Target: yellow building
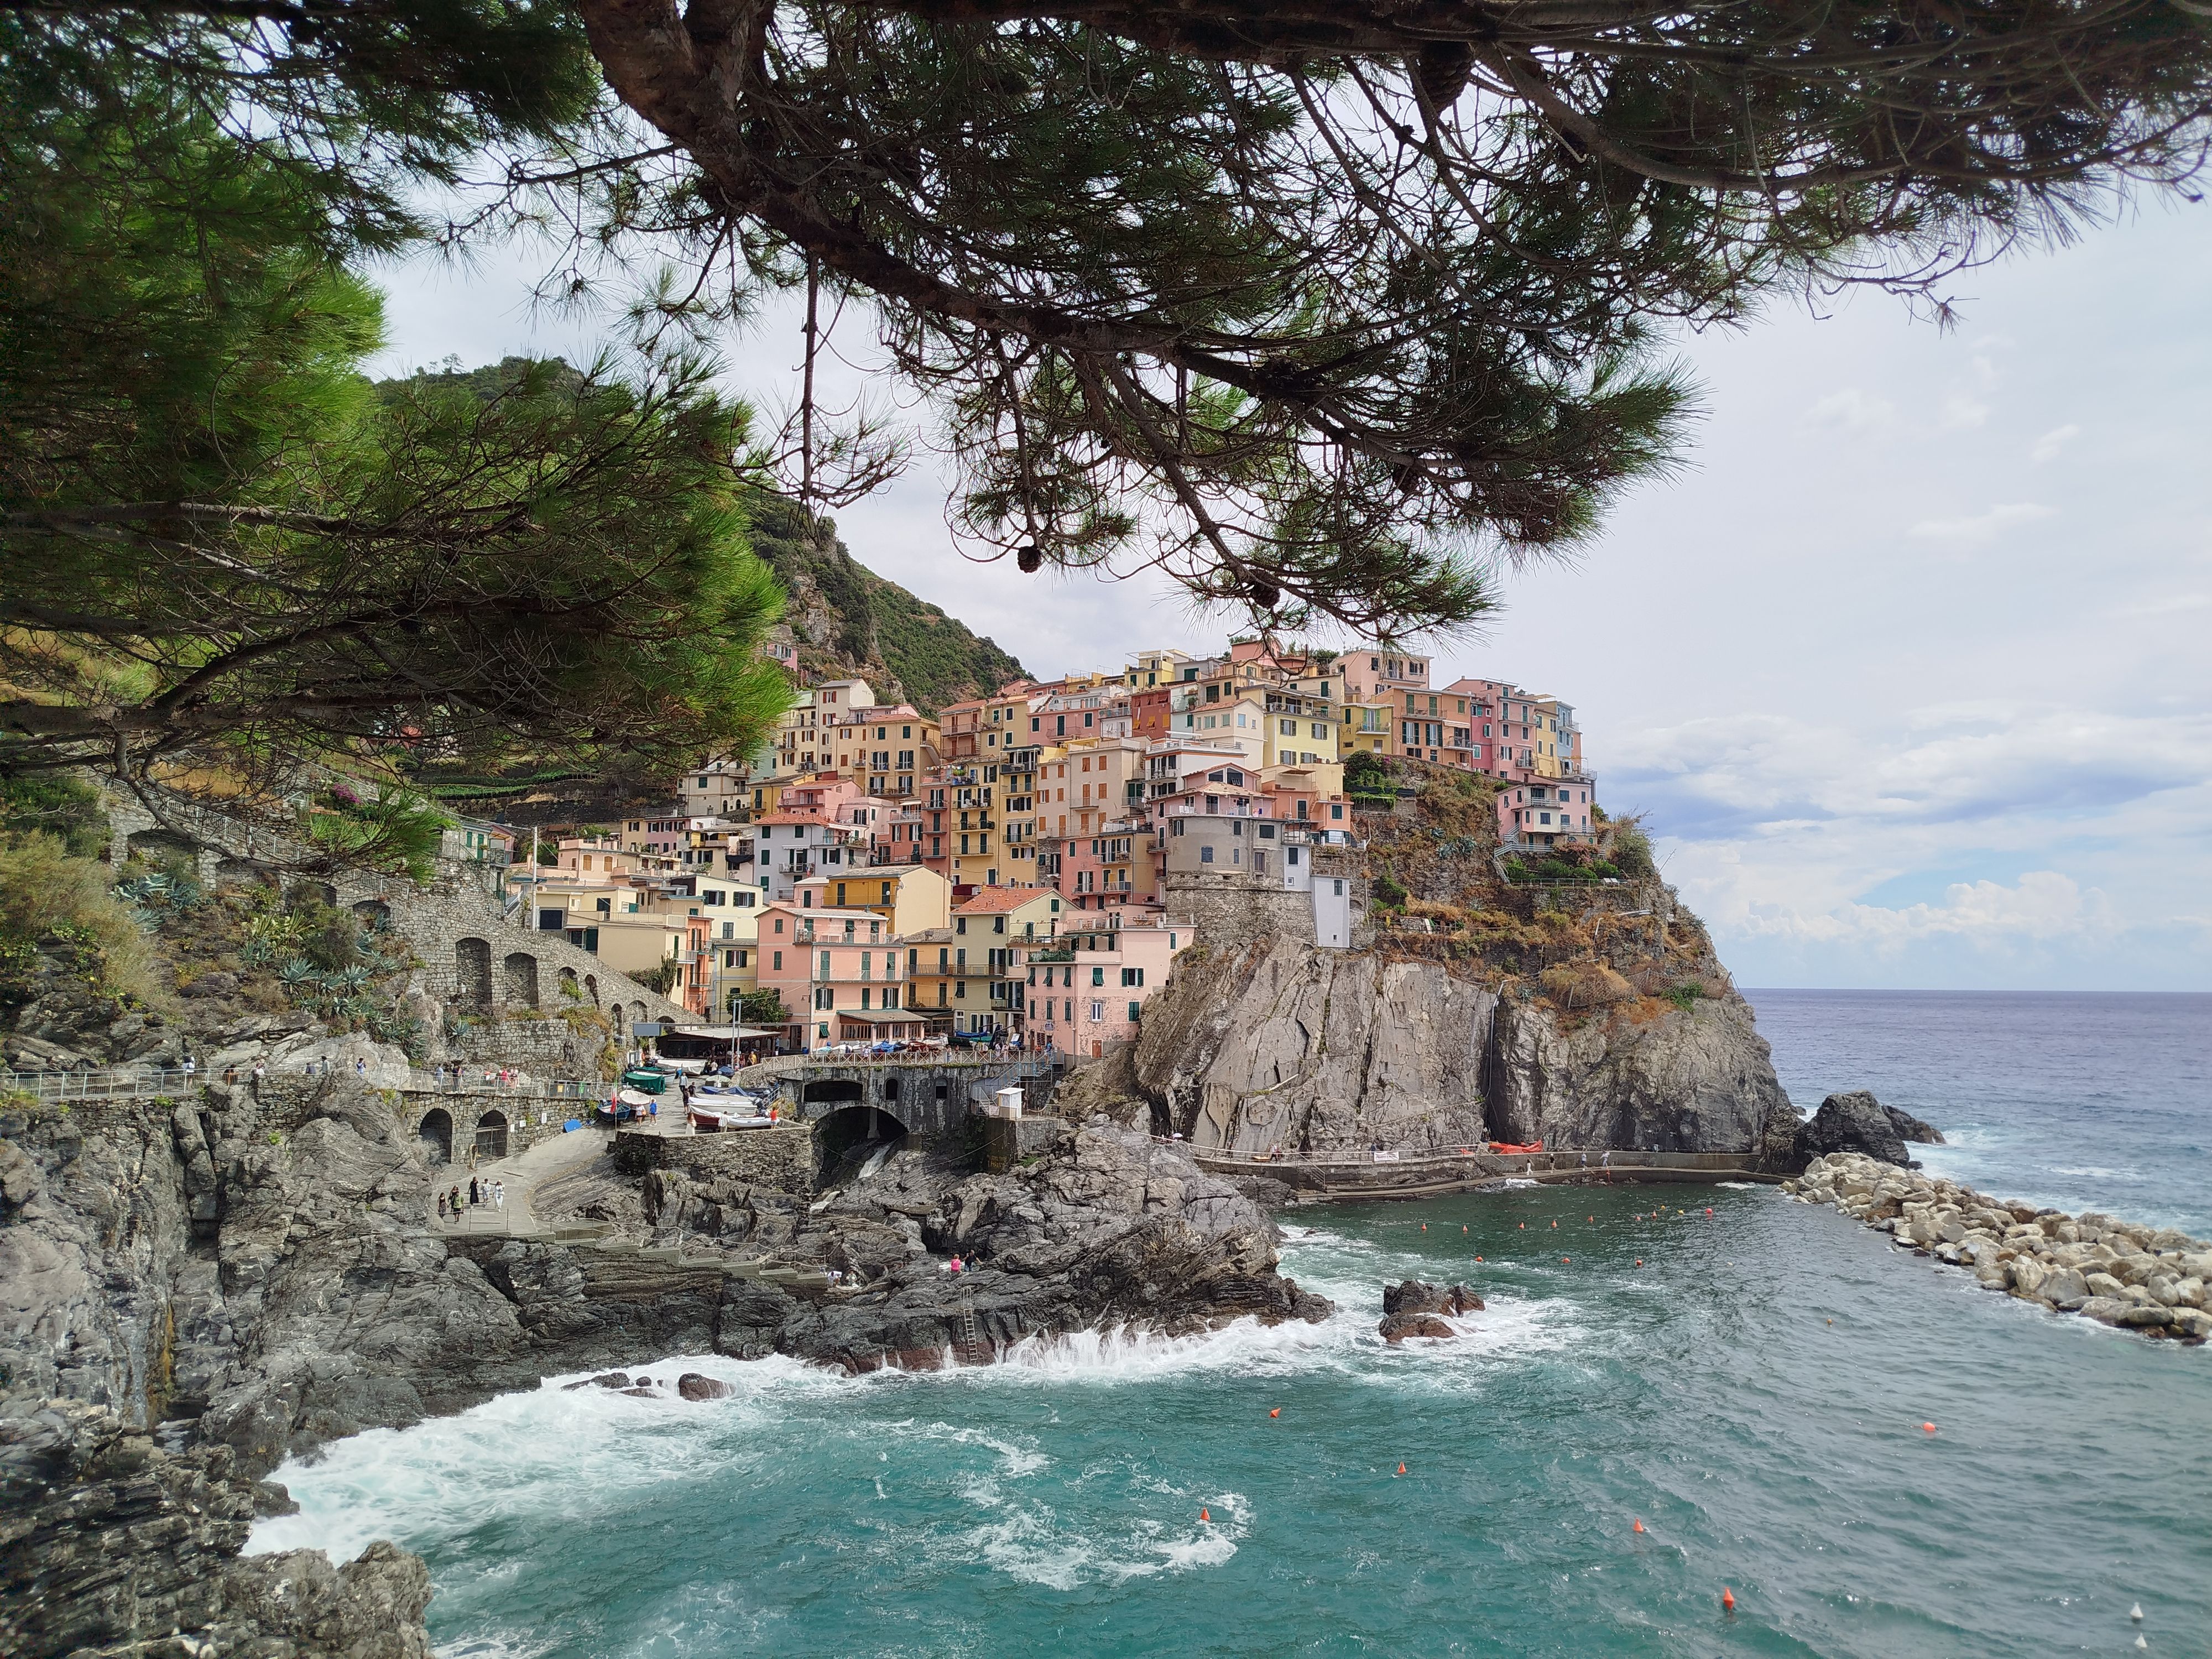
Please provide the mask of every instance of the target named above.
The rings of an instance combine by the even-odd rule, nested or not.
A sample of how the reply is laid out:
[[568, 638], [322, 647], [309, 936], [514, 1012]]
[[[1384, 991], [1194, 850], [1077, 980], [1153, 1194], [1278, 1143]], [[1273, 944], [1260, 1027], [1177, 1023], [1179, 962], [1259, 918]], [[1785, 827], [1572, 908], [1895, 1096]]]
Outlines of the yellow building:
[[1396, 717], [1393, 700], [1379, 697], [1364, 700], [1354, 700], [1342, 705], [1340, 726], [1340, 751], [1344, 757], [1357, 752], [1390, 754], [1396, 752]]
[[844, 872], [811, 876], [795, 884], [795, 901], [801, 908], [865, 909], [887, 921], [890, 935], [902, 937], [951, 925], [951, 885], [945, 876], [922, 865], [896, 866], [861, 867]]
[[1310, 766], [1337, 762], [1340, 755], [1338, 708], [1322, 697], [1285, 690], [1271, 690], [1261, 695], [1265, 745], [1259, 762], [1262, 769], [1280, 766]]

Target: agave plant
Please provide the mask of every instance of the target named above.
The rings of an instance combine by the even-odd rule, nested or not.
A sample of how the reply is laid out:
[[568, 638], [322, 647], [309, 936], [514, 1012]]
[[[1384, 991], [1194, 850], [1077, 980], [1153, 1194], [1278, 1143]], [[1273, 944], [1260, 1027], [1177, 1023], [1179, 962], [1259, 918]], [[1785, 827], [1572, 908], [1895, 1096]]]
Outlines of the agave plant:
[[294, 957], [280, 962], [276, 971], [279, 982], [288, 989], [310, 989], [318, 977], [315, 969], [303, 957]]
[[370, 970], [364, 965], [356, 964], [326, 973], [323, 977], [324, 984], [334, 991], [347, 994], [356, 994], [366, 988], [371, 979]]
[[275, 959], [275, 950], [267, 940], [250, 938], [239, 950], [238, 954], [240, 963], [250, 968], [268, 967]]
[[304, 933], [304, 925], [300, 918], [284, 912], [265, 910], [247, 918], [243, 928], [248, 939], [265, 941], [272, 949], [295, 945]]
[[113, 890], [117, 896], [130, 904], [137, 905], [166, 902], [170, 896], [172, 884], [167, 877], [157, 872], [148, 872], [118, 882]]

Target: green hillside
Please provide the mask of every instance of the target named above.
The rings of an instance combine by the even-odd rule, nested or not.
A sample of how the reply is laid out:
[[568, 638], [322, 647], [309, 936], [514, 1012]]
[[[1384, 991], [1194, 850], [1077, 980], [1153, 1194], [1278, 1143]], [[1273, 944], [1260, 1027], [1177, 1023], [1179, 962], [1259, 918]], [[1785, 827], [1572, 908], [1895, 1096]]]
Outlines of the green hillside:
[[856, 561], [837, 535], [834, 521], [781, 500], [757, 510], [753, 529], [755, 550], [774, 568], [791, 596], [786, 616], [799, 647], [800, 675], [865, 678], [884, 699], [902, 696], [927, 714], [1027, 675], [1020, 662], [988, 638], [976, 635], [945, 611], [877, 575]]

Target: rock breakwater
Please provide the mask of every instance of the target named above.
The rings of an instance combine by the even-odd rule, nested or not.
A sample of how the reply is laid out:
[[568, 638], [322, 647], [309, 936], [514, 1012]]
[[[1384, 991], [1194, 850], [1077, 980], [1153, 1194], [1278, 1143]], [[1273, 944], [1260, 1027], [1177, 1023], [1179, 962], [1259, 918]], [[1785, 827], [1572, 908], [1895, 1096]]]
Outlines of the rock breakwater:
[[2156, 1337], [2201, 1343], [2212, 1337], [2212, 1243], [2171, 1229], [2148, 1229], [2093, 1212], [2075, 1216], [1985, 1194], [1862, 1154], [1844, 1152], [1819, 1158], [1784, 1188], [1805, 1203], [1829, 1205], [1893, 1236], [1899, 1245], [1971, 1272], [1982, 1285], [2047, 1308]]

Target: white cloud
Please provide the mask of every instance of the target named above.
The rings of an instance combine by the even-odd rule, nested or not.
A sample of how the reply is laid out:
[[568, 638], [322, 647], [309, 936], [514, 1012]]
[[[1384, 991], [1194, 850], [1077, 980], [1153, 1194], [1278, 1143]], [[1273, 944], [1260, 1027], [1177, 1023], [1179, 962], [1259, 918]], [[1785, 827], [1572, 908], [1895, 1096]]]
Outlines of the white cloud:
[[1854, 434], [1869, 434], [1888, 431], [1898, 424], [1898, 412], [1893, 403], [1850, 386], [1822, 398], [1806, 410], [1802, 418], [1807, 425]]
[[1985, 424], [1990, 413], [1989, 406], [1962, 392], [1954, 392], [1946, 396], [1942, 404], [1937, 428], [1942, 431], [1958, 431], [1978, 428]]
[[1810, 915], [1778, 906], [1752, 906], [1739, 927], [1744, 934], [1801, 942], [1868, 945], [1894, 952], [1922, 940], [1954, 936], [1993, 948], [2021, 940], [2042, 941], [2111, 933], [2115, 925], [2112, 908], [2100, 890], [2082, 890], [2074, 879], [2057, 871], [2025, 872], [2012, 887], [1988, 880], [1950, 884], [1942, 904], [1918, 903], [1899, 908], [1855, 903]]
[[2030, 452], [2030, 459], [2038, 465], [2046, 464], [2055, 459], [2065, 447], [2081, 434], [2082, 428], [2077, 424], [2069, 423], [2051, 429], [2036, 441]]
[[1993, 506], [1982, 514], [1921, 520], [1911, 526], [1906, 533], [1912, 538], [1964, 547], [1985, 546], [2017, 526], [2052, 516], [2057, 509], [2036, 503], [2015, 503]]

